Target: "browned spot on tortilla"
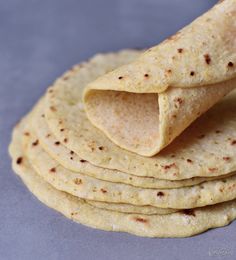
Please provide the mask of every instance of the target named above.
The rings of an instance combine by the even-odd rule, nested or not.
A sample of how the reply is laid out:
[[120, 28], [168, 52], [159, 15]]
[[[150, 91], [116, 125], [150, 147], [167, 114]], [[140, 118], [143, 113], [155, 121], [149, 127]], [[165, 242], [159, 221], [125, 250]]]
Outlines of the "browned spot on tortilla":
[[187, 159], [188, 164], [189, 163], [193, 163], [194, 162], [190, 159]]
[[145, 76], [143, 77], [148, 78], [149, 76], [149, 74], [147, 73], [143, 75]]
[[45, 118], [45, 114], [42, 114], [41, 117], [44, 118]]
[[60, 131], [62, 132], [66, 129], [63, 128], [61, 128]]
[[157, 191], [157, 196], [162, 197], [165, 195], [164, 192], [160, 191], [158, 193]]
[[172, 71], [171, 69], [167, 69], [166, 72], [170, 74]]
[[47, 134], [46, 137], [47, 138], [51, 136], [51, 134]]
[[236, 145], [236, 140], [232, 140], [231, 143], [231, 145]]
[[195, 74], [194, 70], [193, 72], [192, 70], [190, 73], [190, 76], [194, 76]]
[[167, 38], [167, 40], [175, 41], [176, 40], [180, 37], [180, 31], [177, 32], [173, 35]]
[[107, 190], [106, 190], [102, 188], [100, 189], [102, 193], [107, 193]]
[[140, 217], [135, 217], [134, 220], [138, 222], [144, 223], [148, 223], [148, 220]]
[[230, 61], [227, 66], [229, 67], [233, 67], [234, 65], [234, 63]]
[[50, 110], [54, 112], [58, 110], [53, 106], [50, 106]]
[[53, 144], [58, 145], [60, 145], [60, 143], [61, 142], [57, 141]]
[[165, 165], [161, 166], [165, 169], [169, 169], [173, 167], [176, 167], [176, 165], [177, 164], [173, 163], [168, 165]]
[[178, 102], [179, 105], [183, 103], [183, 99], [181, 98], [176, 98], [175, 101]]
[[23, 160], [23, 157], [18, 157], [16, 161], [16, 162], [19, 166], [22, 162]]
[[68, 142], [68, 139], [66, 138], [65, 137], [63, 141], [66, 143]]
[[26, 136], [30, 136], [30, 133], [28, 132], [24, 132], [25, 137]]
[[54, 167], [50, 169], [50, 172], [55, 173], [56, 172], [56, 168]]
[[205, 62], [209, 65], [211, 62], [211, 58], [209, 54], [205, 54], [204, 56], [205, 60]]
[[184, 209], [182, 212], [186, 215], [194, 216], [195, 217], [196, 216], [194, 210], [192, 209]]
[[83, 163], [88, 162], [86, 160], [82, 159], [81, 158], [80, 162]]
[[216, 130], [215, 133], [221, 133], [221, 131], [220, 130]]
[[209, 168], [207, 169], [211, 172], [213, 172], [219, 169], [217, 168]]
[[39, 140], [38, 139], [36, 140], [32, 143], [32, 146], [37, 146], [39, 144]]
[[68, 80], [69, 78], [68, 74], [67, 76], [66, 74], [63, 78], [64, 81]]
[[223, 160], [228, 161], [231, 159], [231, 158], [227, 156], [228, 157], [223, 157]]
[[50, 87], [48, 90], [49, 93], [52, 93], [53, 91], [52, 87], [51, 89]]
[[105, 147], [101, 146], [100, 145], [99, 150], [104, 150], [104, 148]]
[[78, 178], [76, 178], [75, 180], [74, 178], [74, 182], [77, 186], [78, 185], [82, 184], [82, 180]]
[[224, 188], [221, 188], [219, 189], [221, 193], [222, 192], [224, 191]]
[[74, 153], [74, 151], [70, 151], [70, 154], [73, 155]]
[[123, 79], [123, 76], [119, 76], [118, 78], [119, 80]]
[[179, 48], [177, 49], [178, 53], [182, 53], [183, 52], [183, 48]]

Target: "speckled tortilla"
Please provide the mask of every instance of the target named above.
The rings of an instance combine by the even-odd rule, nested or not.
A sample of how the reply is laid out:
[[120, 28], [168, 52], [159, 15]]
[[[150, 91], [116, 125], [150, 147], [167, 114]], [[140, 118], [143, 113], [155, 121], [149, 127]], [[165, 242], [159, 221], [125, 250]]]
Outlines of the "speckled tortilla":
[[102, 76], [87, 85], [84, 95], [85, 108], [90, 121], [118, 146], [144, 156], [153, 156], [169, 144], [195, 120], [228, 93], [236, 87], [236, 25], [235, 21], [236, 13], [236, 0], [226, 0], [217, 5], [173, 36], [162, 43], [148, 50], [131, 63], [120, 67]]
[[39, 177], [32, 168], [27, 159], [23, 154], [19, 133], [22, 126], [21, 124], [15, 128], [9, 150], [11, 155], [13, 168], [33, 194], [42, 202], [48, 206], [60, 212], [67, 217], [75, 221], [94, 228], [110, 231], [121, 231], [131, 233], [139, 236], [154, 237], [185, 237], [194, 235], [203, 232], [208, 229], [223, 226], [229, 224], [232, 220], [236, 218], [236, 202], [232, 201], [216, 205], [203, 208], [165, 215], [156, 215], [128, 214], [101, 209], [94, 207], [88, 204], [83, 200], [56, 189]]
[[44, 101], [42, 100], [35, 108], [34, 114], [31, 118], [31, 126], [36, 134], [44, 150], [48, 152], [53, 158], [66, 168], [73, 171], [82, 173], [90, 176], [99, 179], [112, 182], [129, 184], [135, 186], [145, 188], [161, 188], [165, 189], [170, 188], [176, 188], [196, 185], [201, 183], [205, 181], [221, 178], [225, 176], [207, 177], [197, 177], [178, 181], [164, 180], [151, 177], [145, 177], [127, 174], [117, 170], [106, 169], [92, 165], [91, 163], [83, 159], [77, 154], [73, 151], [69, 150], [62, 142], [60, 145], [55, 145], [58, 141], [47, 125], [44, 114], [41, 113], [44, 109]]
[[48, 90], [46, 95], [45, 106], [42, 112], [51, 131], [60, 142], [69, 149], [73, 151], [82, 158], [97, 166], [109, 169], [115, 169], [125, 173], [129, 173], [137, 176], [150, 177], [169, 180], [181, 180], [199, 176], [204, 177], [218, 176], [227, 174], [236, 170], [236, 104], [236, 92], [234, 91], [198, 119], [166, 148], [152, 158], [140, 156], [120, 148], [112, 142], [100, 131], [92, 125], [87, 118], [84, 109], [82, 101], [82, 93], [84, 88], [88, 83], [104, 73], [132, 60], [139, 55], [134, 51], [123, 51], [113, 54], [109, 54], [97, 55], [88, 62], [73, 68], [56, 81]]
[[22, 134], [25, 152], [26, 155], [35, 171], [57, 189], [62, 190], [84, 199], [115, 203], [125, 203], [144, 206], [149, 205], [162, 208], [169, 208], [180, 209], [200, 207], [230, 200], [236, 198], [236, 175], [218, 180], [209, 181], [195, 186], [173, 189], [152, 189], [140, 188], [120, 183], [115, 183], [96, 179], [80, 173], [71, 171], [58, 164], [58, 162], [52, 158], [43, 150], [37, 137], [31, 129], [26, 127], [26, 131], [27, 135]]
[[[81, 175], [74, 172], [68, 171], [62, 167], [57, 168], [59, 165], [46, 154], [40, 146], [40, 141], [36, 137], [31, 129], [31, 121], [34, 115], [33, 110], [21, 121], [20, 126], [16, 131], [15, 129], [15, 134], [21, 143], [22, 149], [24, 156], [27, 160], [31, 166], [45, 181], [49, 183], [55, 188], [59, 190], [66, 191], [79, 197], [80, 197], [81, 192], [77, 193], [75, 192], [77, 189], [77, 185], [80, 185], [84, 191], [83, 192], [82, 198], [87, 198], [86, 193], [91, 191], [91, 185], [93, 185], [93, 189], [96, 189], [96, 179], [89, 178], [91, 179], [84, 178], [80, 179]], [[154, 214], [163, 215], [173, 213], [179, 211], [176, 209], [161, 208], [145, 205], [141, 205], [143, 206], [121, 203], [116, 203], [97, 201], [89, 199], [85, 201], [90, 205], [109, 210], [122, 212], [127, 213], [132, 213], [152, 215]], [[88, 189], [90, 184], [90, 190], [86, 191], [87, 187]], [[101, 189], [102, 193], [106, 190]], [[51, 162], [54, 165], [50, 165]], [[47, 169], [49, 166], [49, 170]], [[58, 165], [55, 167], [53, 166]]]

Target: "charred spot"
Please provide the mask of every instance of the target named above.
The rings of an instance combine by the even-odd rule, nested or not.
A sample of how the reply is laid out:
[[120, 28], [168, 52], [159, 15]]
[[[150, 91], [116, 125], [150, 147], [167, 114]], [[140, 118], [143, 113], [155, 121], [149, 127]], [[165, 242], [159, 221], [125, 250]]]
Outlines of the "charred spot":
[[217, 171], [219, 169], [217, 168], [209, 168], [207, 169], [211, 172]]
[[32, 146], [37, 146], [39, 144], [39, 140], [38, 139], [32, 143]]
[[177, 49], [178, 53], [182, 53], [183, 52], [183, 48], [179, 48]]
[[56, 168], [54, 167], [50, 169], [50, 172], [55, 173], [56, 172]]
[[69, 79], [69, 76], [67, 75], [63, 77], [64, 82], [65, 81]]
[[174, 118], [176, 118], [178, 116], [174, 114], [174, 115], [171, 116]]
[[147, 73], [143, 75], [145, 76], [143, 77], [148, 78], [149, 76], [149, 74]]
[[171, 69], [167, 69], [166, 72], [170, 74], [171, 72], [172, 74], [172, 70]]
[[149, 220], [139, 217], [135, 217], [134, 220], [138, 222], [145, 223], [149, 222], [147, 221]]
[[192, 209], [185, 209], [181, 212], [186, 215], [193, 216], [195, 217], [196, 216], [194, 210]]
[[226, 156], [227, 157], [223, 157], [223, 160], [228, 161], [231, 159], [230, 157]]
[[73, 157], [70, 157], [70, 160], [73, 160]]
[[104, 150], [104, 147], [103, 146], [99, 146], [99, 150], [102, 150], [100, 151]]
[[190, 159], [187, 159], [188, 164], [189, 163], [193, 163], [194, 162]]
[[102, 188], [100, 189], [102, 193], [107, 193], [107, 190], [106, 190]]
[[23, 160], [23, 157], [18, 157], [16, 161], [16, 162], [19, 166], [22, 162]]
[[180, 104], [184, 103], [183, 102], [183, 99], [181, 98], [176, 98], [178, 99], [174, 100]]
[[68, 141], [67, 137], [66, 139], [65, 137], [63, 141], [65, 142], [63, 143], [65, 143], [69, 142]]
[[86, 160], [82, 159], [81, 158], [80, 162], [83, 163], [88, 162]]
[[232, 140], [231, 143], [231, 145], [236, 145], [236, 140]]
[[195, 74], [194, 70], [193, 72], [192, 70], [190, 73], [190, 76], [194, 76]]
[[162, 166], [164, 169], [169, 169], [173, 167], [176, 167], [176, 164], [174, 163], [171, 164]]
[[208, 64], [208, 66], [211, 62], [211, 58], [209, 54], [205, 54], [204, 57], [206, 64]]
[[62, 128], [61, 127], [60, 132], [62, 132], [66, 129]]
[[61, 142], [57, 141], [53, 144], [58, 145], [60, 145], [60, 143]]
[[158, 192], [157, 193], [158, 198], [159, 197], [163, 197], [165, 195], [164, 192], [160, 191]]
[[230, 61], [230, 63], [229, 61], [227, 66], [229, 67], [233, 67], [234, 65], [234, 63]]
[[50, 110], [54, 112], [58, 110], [53, 106], [50, 106]]
[[82, 180], [78, 178], [76, 178], [75, 180], [74, 178], [74, 182], [77, 186], [78, 185], [82, 184]]
[[123, 79], [123, 76], [119, 76], [118, 78], [119, 80]]
[[74, 153], [74, 151], [70, 151], [70, 154], [73, 155]]

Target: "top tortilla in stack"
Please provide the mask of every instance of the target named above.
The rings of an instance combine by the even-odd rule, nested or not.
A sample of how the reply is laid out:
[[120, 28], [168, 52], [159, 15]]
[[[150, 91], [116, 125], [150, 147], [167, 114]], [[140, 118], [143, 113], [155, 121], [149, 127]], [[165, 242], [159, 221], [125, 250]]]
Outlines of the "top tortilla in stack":
[[236, 14], [236, 0], [228, 0], [220, 3], [192, 23], [164, 42], [148, 50], [136, 60], [129, 64], [121, 67], [99, 78], [87, 86], [84, 96], [85, 107], [88, 117], [93, 124], [101, 130], [118, 146], [144, 156], [153, 156], [169, 144], [187, 127], [198, 117], [211, 107], [235, 87], [236, 79], [236, 44], [235, 40], [236, 28], [235, 18]]

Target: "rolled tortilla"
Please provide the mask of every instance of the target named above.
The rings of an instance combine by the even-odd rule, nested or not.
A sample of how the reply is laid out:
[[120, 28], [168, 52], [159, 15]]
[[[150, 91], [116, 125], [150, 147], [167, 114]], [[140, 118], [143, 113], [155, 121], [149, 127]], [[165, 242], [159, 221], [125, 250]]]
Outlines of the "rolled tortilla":
[[115, 143], [121, 147], [144, 156], [151, 156], [157, 153], [171, 142], [198, 117], [236, 87], [236, 0], [226, 0], [220, 2], [210, 10], [173, 36], [156, 46], [146, 51], [134, 62], [110, 72], [91, 83], [85, 88], [84, 97], [85, 108], [88, 117], [93, 124], [101, 130]]

